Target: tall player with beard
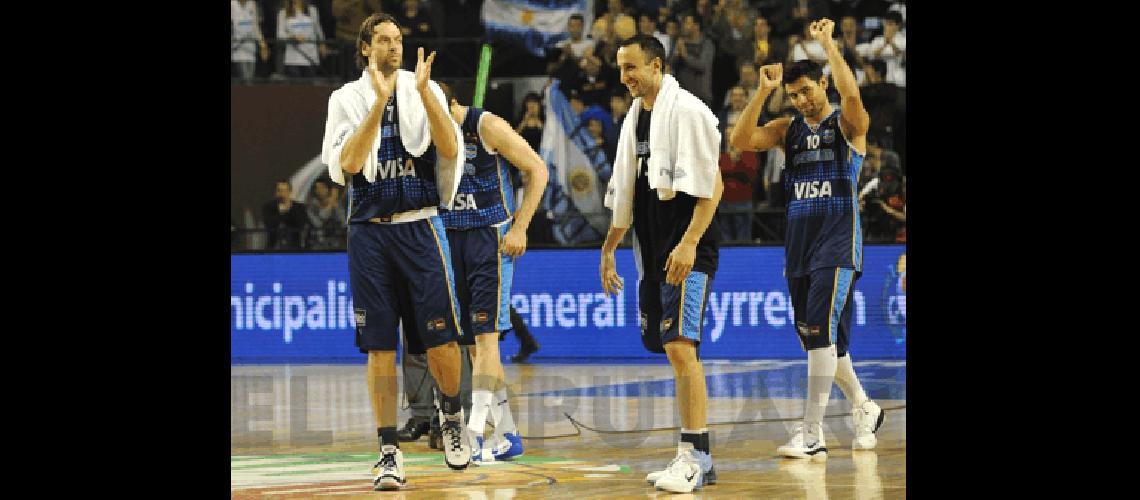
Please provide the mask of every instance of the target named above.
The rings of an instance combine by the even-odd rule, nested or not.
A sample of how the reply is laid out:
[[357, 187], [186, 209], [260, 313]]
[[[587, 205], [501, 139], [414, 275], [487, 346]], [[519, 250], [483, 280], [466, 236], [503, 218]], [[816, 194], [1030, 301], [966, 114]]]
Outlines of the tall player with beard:
[[441, 88], [429, 79], [434, 52], [425, 59], [420, 47], [414, 74], [400, 69], [403, 51], [401, 30], [389, 14], [374, 14], [363, 21], [357, 43], [357, 63], [365, 69], [360, 79], [346, 84], [331, 94], [321, 156], [333, 180], [342, 185], [350, 177], [348, 261], [357, 331], [356, 346], [368, 355], [367, 372], [369, 393], [380, 444], [380, 459], [374, 468], [374, 489], [399, 489], [406, 481], [396, 430], [397, 384], [395, 361], [401, 308], [399, 287], [404, 286], [412, 304], [419, 337], [427, 351], [429, 367], [442, 392], [444, 460], [453, 469], [465, 469], [470, 461], [470, 449], [463, 439], [464, 416], [459, 398], [461, 357], [457, 342], [461, 332], [446, 232], [436, 207], [452, 205], [461, 173], [463, 135], [449, 117]]

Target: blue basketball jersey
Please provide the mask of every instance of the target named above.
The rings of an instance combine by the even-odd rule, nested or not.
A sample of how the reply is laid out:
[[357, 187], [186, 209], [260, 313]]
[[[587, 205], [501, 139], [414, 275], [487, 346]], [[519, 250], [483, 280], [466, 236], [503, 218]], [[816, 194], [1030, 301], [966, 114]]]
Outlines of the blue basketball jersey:
[[368, 182], [362, 171], [352, 176], [349, 223], [360, 223], [372, 218], [390, 216], [397, 213], [439, 206], [440, 202], [435, 177], [436, 150], [434, 145], [429, 146], [421, 157], [415, 158], [406, 151], [400, 138], [398, 112], [394, 95], [388, 102], [381, 123], [382, 142], [377, 153], [377, 170], [375, 182]]
[[515, 209], [515, 198], [513, 184], [509, 169], [510, 165], [501, 155], [492, 155], [483, 146], [478, 131], [479, 121], [484, 112], [482, 108], [469, 107], [461, 127], [464, 138], [465, 157], [464, 172], [461, 178], [452, 210], [441, 209], [440, 214], [447, 229], [467, 229], [489, 226], [509, 220]]
[[857, 200], [857, 181], [863, 157], [850, 146], [840, 130], [839, 120], [840, 114], [838, 108], [814, 128], [807, 124], [802, 115], [797, 115], [788, 126], [784, 147], [786, 161], [783, 176], [784, 188], [787, 199], [786, 258], [786, 276], [790, 278], [808, 275], [814, 270], [829, 267], [841, 267], [861, 272], [862, 235]]

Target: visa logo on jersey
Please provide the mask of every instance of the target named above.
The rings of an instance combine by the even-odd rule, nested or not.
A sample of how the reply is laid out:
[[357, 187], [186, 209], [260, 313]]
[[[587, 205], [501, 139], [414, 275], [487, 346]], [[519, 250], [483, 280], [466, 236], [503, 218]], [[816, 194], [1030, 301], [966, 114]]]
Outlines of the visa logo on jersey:
[[399, 177], [417, 177], [412, 159], [408, 158], [402, 166], [397, 159], [386, 160], [383, 164], [378, 166], [377, 179], [389, 179]]
[[473, 194], [457, 193], [455, 200], [453, 210], [474, 210], [479, 208], [476, 205], [474, 196]]
[[797, 182], [794, 186], [796, 199], [811, 199], [823, 197], [828, 197], [832, 196], [832, 189], [830, 181], [813, 181], [809, 182]]

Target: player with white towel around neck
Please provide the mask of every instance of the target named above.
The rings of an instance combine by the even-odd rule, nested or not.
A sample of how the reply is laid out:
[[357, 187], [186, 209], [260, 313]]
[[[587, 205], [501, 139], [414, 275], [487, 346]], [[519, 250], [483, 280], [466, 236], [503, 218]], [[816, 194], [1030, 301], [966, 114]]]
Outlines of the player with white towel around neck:
[[613, 209], [613, 218], [602, 251], [599, 273], [605, 293], [617, 293], [624, 285], [616, 270], [614, 251], [631, 225], [634, 231], [634, 254], [639, 274], [639, 299], [643, 337], [654, 335], [649, 325], [659, 325], [660, 345], [673, 368], [676, 382], [676, 399], [683, 426], [677, 453], [665, 470], [651, 473], [645, 479], [660, 489], [684, 494], [717, 480], [710, 452], [707, 424], [707, 388], [698, 352], [704, 310], [719, 258], [716, 226], [710, 229], [723, 189], [718, 163], [720, 136], [717, 120], [707, 105], [679, 85], [674, 77], [662, 73], [665, 54], [660, 41], [649, 35], [637, 35], [621, 43], [617, 55], [622, 81], [635, 99], [620, 132], [613, 173], [605, 196], [605, 206]]

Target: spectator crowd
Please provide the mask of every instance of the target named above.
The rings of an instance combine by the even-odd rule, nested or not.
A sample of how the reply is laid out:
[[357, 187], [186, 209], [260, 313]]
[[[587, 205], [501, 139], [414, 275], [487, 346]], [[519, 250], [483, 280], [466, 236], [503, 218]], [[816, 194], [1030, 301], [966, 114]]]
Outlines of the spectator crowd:
[[[546, 49], [544, 74], [559, 87], [589, 138], [584, 155], [596, 161], [594, 189], [604, 190], [612, 169], [618, 133], [633, 101], [621, 80], [615, 57], [620, 42], [639, 33], [656, 37], [666, 49], [665, 71], [674, 75], [682, 86], [707, 103], [718, 117], [725, 138], [758, 88], [757, 71], [763, 65], [811, 59], [825, 65], [824, 74], [830, 73], [822, 47], [807, 34], [809, 22], [826, 16], [837, 21], [836, 41], [855, 76], [872, 123], [857, 189], [866, 243], [905, 242], [906, 170], [906, 31], [904, 2], [840, 0], [596, 0], [590, 27], [582, 15], [571, 16], [566, 26], [569, 37]], [[351, 62], [352, 52], [328, 48], [353, 45], [361, 19], [376, 11], [390, 12], [400, 21], [406, 37], [481, 36], [478, 0], [387, 0], [383, 1], [231, 0], [231, 76], [248, 83], [261, 74], [303, 77], [317, 75], [331, 55], [348, 59], [325, 67], [352, 67], [352, 74], [339, 75], [343, 79], [359, 77]], [[780, 149], [756, 152], [735, 150], [724, 139], [719, 163], [726, 188], [717, 214], [722, 243], [780, 242], [784, 197], [781, 175], [784, 159]], [[269, 248], [343, 248], [345, 199], [339, 187], [325, 179], [315, 182], [305, 207], [290, 202], [291, 188], [286, 181], [277, 183], [275, 199], [265, 204], [261, 213]], [[558, 175], [553, 172], [530, 235], [532, 244], [598, 244], [604, 239], [609, 214], [583, 213], [557, 183]], [[546, 121], [542, 94], [530, 92], [510, 118], [520, 135], [538, 152]], [[794, 114], [794, 108], [779, 88], [765, 102], [758, 123]], [[828, 96], [837, 107], [839, 95], [830, 84]], [[276, 45], [266, 37], [265, 33], [276, 33]]]

